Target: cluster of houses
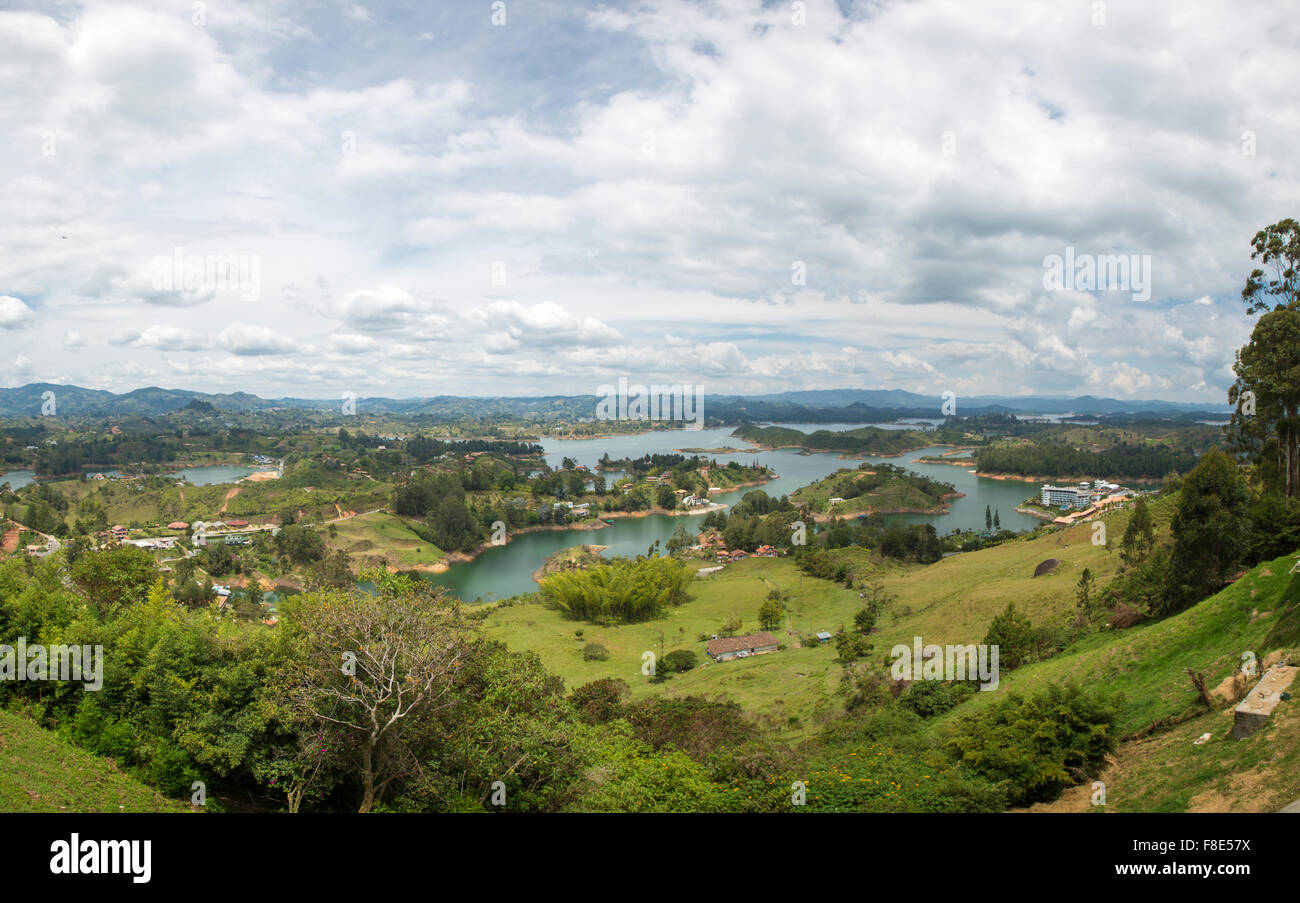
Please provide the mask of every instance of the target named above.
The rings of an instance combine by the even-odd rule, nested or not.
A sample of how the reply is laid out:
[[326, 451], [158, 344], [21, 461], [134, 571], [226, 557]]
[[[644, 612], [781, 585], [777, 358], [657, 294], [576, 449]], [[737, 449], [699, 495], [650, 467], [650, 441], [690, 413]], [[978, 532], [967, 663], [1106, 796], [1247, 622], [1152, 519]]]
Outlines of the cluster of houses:
[[[203, 523], [204, 530], [195, 534], [193, 541], [195, 546], [206, 546], [209, 540], [222, 540], [228, 545], [249, 545], [252, 541], [247, 534], [256, 531], [271, 530], [274, 534], [279, 528], [271, 525], [255, 526], [242, 519], [232, 519], [227, 521], [213, 521]], [[118, 524], [106, 531], [95, 534], [102, 543], [113, 542], [159, 551], [173, 550], [178, 537], [173, 535], [130, 538], [128, 526]], [[166, 529], [179, 532], [188, 530], [190, 526], [187, 522], [176, 521], [166, 525]]]
[[716, 560], [723, 562], [729, 562], [741, 560], [748, 557], [757, 557], [772, 558], [779, 557], [783, 554], [782, 550], [767, 544], [758, 546], [752, 554], [743, 550], [728, 550], [721, 534], [715, 533], [710, 534], [702, 533], [698, 537], [698, 543], [695, 547], [696, 550], [713, 553]]
[[151, 537], [126, 540], [126, 543], [141, 548], [157, 551], [165, 551], [174, 549], [176, 540], [175, 536], [166, 536], [162, 537]]

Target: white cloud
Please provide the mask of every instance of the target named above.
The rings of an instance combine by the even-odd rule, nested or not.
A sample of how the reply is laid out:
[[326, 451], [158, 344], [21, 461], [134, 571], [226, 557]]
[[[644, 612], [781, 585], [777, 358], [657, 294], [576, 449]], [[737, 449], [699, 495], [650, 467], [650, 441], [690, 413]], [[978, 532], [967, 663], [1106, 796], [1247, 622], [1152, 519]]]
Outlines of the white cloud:
[[[927, 0], [844, 14], [832, 0], [809, 0], [807, 26], [792, 27], [787, 4], [653, 0], [623, 9], [600, 7], [556, 21], [518, 16], [483, 40], [483, 27], [390, 4], [344, 2], [307, 19], [252, 0], [207, 5], [207, 26], [194, 26], [189, 10], [142, 0], [0, 13], [0, 240], [0, 352], [27, 353], [84, 384], [140, 370], [178, 374], [199, 388], [237, 388], [273, 395], [335, 380], [368, 381], [376, 393], [582, 391], [605, 370], [637, 366], [649, 377], [705, 377], [719, 391], [867, 385], [991, 392], [1174, 391], [1220, 402], [1249, 320], [1234, 299], [1250, 266], [1248, 237], [1278, 216], [1275, 199], [1300, 192], [1300, 121], [1290, 114], [1298, 66], [1284, 8], [1263, 6], [1251, 19], [1214, 0], [1187, 17], [1174, 0], [1124, 10], [1122, 26], [1092, 27], [1086, 8]], [[1072, 247], [1085, 254], [1149, 253], [1155, 267], [1153, 300], [1140, 306], [1122, 294], [1043, 292], [1043, 257]], [[258, 255], [262, 285], [299, 287], [250, 299], [232, 291], [159, 289], [150, 265], [179, 246], [195, 253]], [[340, 70], [334, 55], [341, 40], [363, 41], [366, 64]], [[1238, 147], [1246, 128], [1259, 137], [1255, 156]], [[570, 65], [554, 61], [560, 28]], [[212, 350], [228, 352], [227, 366], [212, 367]]]
[[35, 319], [35, 313], [20, 299], [6, 295], [0, 295], [0, 329], [18, 329], [33, 326]]
[[296, 350], [296, 343], [270, 327], [250, 325], [235, 321], [215, 337], [218, 344], [234, 354], [244, 356], [276, 355], [289, 353]]

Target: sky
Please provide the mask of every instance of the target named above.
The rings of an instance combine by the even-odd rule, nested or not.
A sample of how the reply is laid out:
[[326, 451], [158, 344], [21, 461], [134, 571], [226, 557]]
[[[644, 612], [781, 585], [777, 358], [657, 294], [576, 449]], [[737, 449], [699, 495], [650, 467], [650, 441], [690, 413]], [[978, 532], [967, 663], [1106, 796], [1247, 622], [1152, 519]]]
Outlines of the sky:
[[[441, 2], [57, 2], [0, 4], [0, 385], [46, 381], [122, 391], [149, 385], [278, 397], [591, 394], [620, 377], [749, 394], [828, 388], [896, 388], [925, 393], [1077, 395], [1222, 403], [1252, 322], [1240, 300], [1255, 231], [1298, 212], [1300, 23], [1290, 3], [1040, 0], [569, 3], [528, 0]], [[1098, 286], [1083, 267], [1126, 261]]]

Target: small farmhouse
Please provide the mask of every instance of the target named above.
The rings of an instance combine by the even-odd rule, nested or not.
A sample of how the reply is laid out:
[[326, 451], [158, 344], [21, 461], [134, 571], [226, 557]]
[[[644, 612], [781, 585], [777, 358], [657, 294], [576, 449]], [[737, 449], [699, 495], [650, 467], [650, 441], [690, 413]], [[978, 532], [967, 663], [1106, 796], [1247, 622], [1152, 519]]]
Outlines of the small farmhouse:
[[778, 651], [778, 640], [769, 632], [760, 632], [742, 636], [725, 638], [716, 638], [707, 642], [707, 654], [715, 661], [723, 661], [734, 658], [740, 658]]

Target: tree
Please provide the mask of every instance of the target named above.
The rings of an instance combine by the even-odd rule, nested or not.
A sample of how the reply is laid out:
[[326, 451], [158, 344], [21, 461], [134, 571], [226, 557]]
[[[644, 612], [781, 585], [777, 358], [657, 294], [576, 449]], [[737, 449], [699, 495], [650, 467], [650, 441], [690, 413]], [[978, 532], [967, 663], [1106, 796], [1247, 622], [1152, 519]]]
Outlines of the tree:
[[1139, 497], [1121, 540], [1121, 559], [1131, 565], [1141, 563], [1150, 553], [1154, 545], [1154, 523], [1145, 500]]
[[668, 510], [673, 510], [676, 506], [677, 495], [671, 485], [667, 483], [662, 483], [659, 487], [656, 494], [656, 502], [659, 507]]
[[986, 646], [999, 646], [999, 666], [1010, 670], [1026, 662], [1033, 644], [1033, 628], [1029, 618], [1017, 610], [1014, 602], [1009, 602], [1005, 610], [993, 619], [983, 641]]
[[688, 532], [684, 523], [679, 522], [668, 542], [667, 547], [670, 554], [675, 553], [684, 549], [688, 548], [695, 543], [695, 538]]
[[1235, 406], [1230, 429], [1238, 445], [1253, 453], [1257, 461], [1276, 464], [1282, 475], [1281, 484], [1286, 497], [1296, 497], [1300, 490], [1300, 418], [1297, 414], [1300, 403], [1300, 309], [1286, 307], [1264, 314], [1255, 325], [1248, 344], [1237, 352], [1234, 370], [1238, 378], [1229, 391], [1229, 399]]
[[88, 553], [79, 557], [70, 569], [71, 578], [87, 595], [92, 603], [101, 611], [107, 611], [115, 606], [142, 601], [146, 598], [150, 587], [158, 578], [153, 553], [131, 545], [108, 551]]
[[854, 620], [855, 626], [855, 630], [862, 635], [869, 635], [875, 630], [876, 620], [876, 614], [868, 607], [864, 607], [855, 613]]
[[866, 607], [871, 611], [874, 616], [878, 617], [881, 612], [889, 608], [896, 600], [896, 596], [888, 591], [883, 579], [876, 577], [866, 583], [860, 596], [865, 602]]
[[841, 624], [835, 640], [837, 655], [842, 664], [849, 665], [869, 653], [873, 646], [864, 636], [846, 629]]
[[997, 511], [995, 511], [993, 517], [993, 527], [995, 531], [1000, 531], [1000, 513]]
[[985, 520], [987, 531], [991, 531], [993, 527], [993, 520], [990, 506], [986, 505]]
[[337, 588], [345, 588], [352, 585], [355, 581], [351, 568], [350, 556], [343, 550], [339, 549], [322, 559], [314, 568], [311, 577], [311, 583], [314, 588], [332, 587]]
[[222, 577], [229, 573], [234, 565], [234, 554], [230, 547], [223, 541], [219, 539], [209, 541], [202, 554], [204, 566], [209, 573], [216, 577]]
[[1095, 582], [1091, 570], [1085, 567], [1076, 588], [1076, 625], [1082, 627], [1090, 623], [1094, 613], [1094, 596]]
[[1250, 274], [1241, 296], [1250, 314], [1266, 311], [1271, 300], [1275, 310], [1300, 308], [1300, 223], [1291, 218], [1286, 218], [1257, 232], [1252, 241], [1251, 258], [1273, 268], [1273, 279], [1265, 279], [1266, 273], [1257, 267]]
[[1262, 313], [1248, 344], [1238, 352], [1235, 368], [1239, 381], [1229, 390], [1229, 400], [1236, 406], [1230, 430], [1239, 443], [1254, 453], [1257, 461], [1276, 459], [1282, 468], [1285, 494], [1293, 498], [1300, 490], [1300, 425], [1297, 421], [1297, 405], [1300, 400], [1300, 223], [1288, 217], [1257, 232], [1252, 240], [1251, 258], [1271, 269], [1271, 274], [1260, 268], [1252, 269], [1241, 295], [1249, 314]]
[[298, 734], [291, 743], [273, 747], [270, 756], [255, 766], [254, 771], [258, 778], [284, 794], [288, 810], [291, 814], [299, 812], [304, 801], [309, 795], [320, 798], [338, 781], [333, 770], [342, 760], [336, 738], [330, 736], [323, 728]]
[[306, 593], [285, 607], [286, 623], [302, 650], [288, 692], [288, 704], [299, 720], [329, 734], [356, 766], [362, 789], [359, 812], [369, 812], [394, 784], [417, 770], [419, 759], [411, 747], [438, 713], [453, 704], [454, 676], [471, 649], [470, 633], [457, 603], [449, 603], [440, 588], [374, 568], [362, 576], [375, 585], [375, 592]]
[[1235, 463], [1217, 448], [1211, 448], [1183, 482], [1178, 507], [1171, 524], [1174, 541], [1171, 557], [1171, 587], [1161, 614], [1169, 614], [1187, 607], [1219, 589], [1242, 561], [1249, 541], [1248, 491]]
[[780, 628], [784, 614], [784, 607], [780, 602], [769, 597], [760, 607], [759, 614], [759, 621], [761, 629], [769, 632]]

